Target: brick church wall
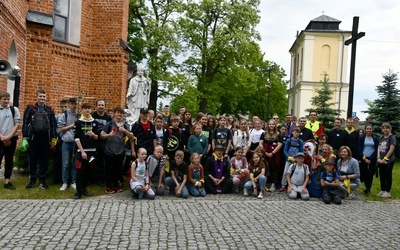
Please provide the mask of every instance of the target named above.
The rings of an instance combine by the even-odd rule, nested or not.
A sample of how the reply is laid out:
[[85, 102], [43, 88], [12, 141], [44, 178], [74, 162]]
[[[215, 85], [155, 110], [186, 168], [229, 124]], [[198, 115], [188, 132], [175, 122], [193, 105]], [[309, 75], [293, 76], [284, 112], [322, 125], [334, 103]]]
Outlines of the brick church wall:
[[[79, 46], [52, 40], [52, 27], [34, 23], [26, 23], [26, 16], [28, 9], [48, 14], [53, 14], [53, 0], [36, 0], [32, 1], [20, 0], [3, 0], [4, 4], [0, 3], [1, 19], [0, 26], [1, 30], [0, 43], [8, 45], [0, 49], [0, 59], [7, 59], [9, 45], [14, 38], [17, 44], [18, 64], [21, 68], [21, 81], [20, 110], [27, 105], [36, 101], [36, 89], [41, 88], [46, 89], [48, 98], [47, 103], [56, 108], [57, 113], [60, 100], [74, 96], [91, 97], [85, 101], [92, 103], [101, 98], [107, 99], [108, 107], [124, 106], [126, 93], [128, 53], [120, 45], [120, 39], [127, 41], [128, 9], [129, 0], [82, 0], [81, 33]], [[1, 90], [5, 90], [7, 81], [5, 77], [0, 77]], [[16, 14], [11, 15], [12, 19], [7, 23], [5, 12], [15, 12]]]

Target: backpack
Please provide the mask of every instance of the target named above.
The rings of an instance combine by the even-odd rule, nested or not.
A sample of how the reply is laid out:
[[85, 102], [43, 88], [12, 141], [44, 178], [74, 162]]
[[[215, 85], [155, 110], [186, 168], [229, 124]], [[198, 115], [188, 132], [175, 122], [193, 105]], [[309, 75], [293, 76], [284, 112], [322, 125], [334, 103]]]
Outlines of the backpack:
[[42, 111], [36, 110], [38, 111], [33, 111], [34, 113], [32, 117], [31, 124], [32, 130], [34, 135], [44, 135], [49, 133], [50, 125], [50, 123], [48, 115], [46, 111]]
[[392, 138], [392, 136], [395, 137], [396, 141], [395, 150], [394, 148], [394, 153], [396, 158], [400, 158], [400, 144], [397, 139], [394, 135], [390, 135]]
[[12, 114], [13, 119], [15, 116], [15, 110], [14, 106], [10, 106], [10, 110]]
[[[108, 136], [105, 142], [105, 148], [104, 153], [108, 155], [109, 156], [118, 156], [125, 155], [125, 141], [121, 138], [118, 136]], [[115, 122], [116, 121], [112, 120], [107, 124], [111, 128], [114, 123], [115, 125]]]
[[[306, 180], [306, 175], [307, 177], [306, 171], [308, 167], [306, 164], [303, 164], [304, 175], [304, 179], [303, 184]], [[292, 168], [292, 173], [291, 171], [290, 180], [295, 171], [297, 167], [296, 164], [292, 164], [290, 167]]]

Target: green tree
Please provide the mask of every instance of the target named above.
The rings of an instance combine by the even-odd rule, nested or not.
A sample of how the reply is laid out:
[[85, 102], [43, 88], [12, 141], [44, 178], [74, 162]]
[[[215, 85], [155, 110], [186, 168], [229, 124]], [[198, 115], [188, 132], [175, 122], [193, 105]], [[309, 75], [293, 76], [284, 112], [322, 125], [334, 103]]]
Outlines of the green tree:
[[316, 91], [318, 95], [314, 96], [311, 100], [312, 108], [304, 110], [307, 112], [314, 110], [318, 113], [318, 120], [322, 123], [324, 127], [329, 129], [333, 127], [334, 119], [340, 115], [340, 110], [332, 108], [335, 104], [334, 102], [331, 102], [333, 93], [334, 93], [329, 87], [329, 76], [325, 73], [322, 82], [321, 80], [322, 86], [321, 90]]
[[383, 74], [383, 84], [376, 87], [376, 90], [378, 94], [378, 98], [373, 101], [373, 105], [368, 108], [365, 112], [371, 115], [374, 119], [373, 123], [374, 127], [374, 131], [380, 132], [380, 125], [384, 122], [389, 122], [392, 126], [395, 133], [399, 134], [400, 130], [400, 91], [397, 87], [398, 77], [398, 73], [394, 73], [391, 69], [388, 72]]
[[243, 82], [252, 78], [251, 70], [248, 66], [257, 64], [262, 56], [259, 46], [256, 42], [260, 40], [260, 36], [255, 28], [260, 20], [258, 13], [259, 0], [217, 0], [213, 1], [207, 0], [189, 2], [185, 7], [184, 15], [179, 18], [180, 37], [188, 56], [184, 61], [182, 69], [195, 79], [198, 93], [198, 103], [200, 111], [213, 111], [228, 110], [223, 105], [231, 105], [230, 110], [235, 110], [238, 103], [236, 99], [237, 90], [246, 84], [250, 88], [255, 82]]
[[146, 58], [149, 70], [149, 76], [152, 80], [151, 84], [150, 101], [149, 108], [155, 109], [158, 97], [168, 95], [168, 85], [166, 89], [160, 88], [160, 82], [165, 82], [169, 83], [173, 77], [173, 72], [176, 67], [175, 57], [180, 51], [180, 45], [177, 40], [176, 34], [175, 19], [174, 15], [180, 12], [183, 1], [174, 0], [168, 1], [161, 0], [157, 1], [153, 0], [148, 1], [140, 0], [130, 0], [129, 11], [128, 38], [128, 42], [134, 51], [131, 55], [131, 59], [135, 62], [140, 62]]

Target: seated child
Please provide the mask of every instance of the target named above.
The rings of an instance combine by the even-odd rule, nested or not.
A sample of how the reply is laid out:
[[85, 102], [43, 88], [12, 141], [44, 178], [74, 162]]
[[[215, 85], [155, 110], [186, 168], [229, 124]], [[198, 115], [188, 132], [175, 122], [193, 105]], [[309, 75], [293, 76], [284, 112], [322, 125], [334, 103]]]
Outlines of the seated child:
[[148, 167], [149, 172], [150, 182], [149, 181], [150, 186], [155, 192], [156, 195], [163, 195], [164, 193], [165, 187], [163, 183], [164, 183], [164, 178], [166, 161], [166, 157], [163, 153], [163, 147], [161, 146], [156, 146], [153, 155], [149, 156], [146, 162]]
[[166, 178], [165, 180], [165, 184], [169, 187], [170, 191], [170, 193], [174, 193], [177, 197], [185, 198], [185, 199], [189, 197], [189, 194], [188, 190], [186, 186], [187, 178], [187, 174], [188, 168], [185, 162], [183, 162], [184, 155], [184, 151], [179, 150], [175, 152], [175, 158], [174, 156], [175, 161], [170, 162], [170, 168], [171, 176]]
[[307, 189], [307, 185], [309, 180], [310, 172], [308, 166], [304, 162], [304, 153], [298, 152], [295, 157], [295, 164], [290, 165], [286, 173], [287, 182], [288, 184], [288, 188], [287, 192], [290, 199], [296, 199], [299, 194], [300, 194], [302, 200], [308, 200], [310, 196]]
[[332, 171], [335, 165], [335, 159], [333, 158], [328, 158], [324, 163], [325, 171], [322, 172], [320, 176], [322, 189], [323, 189], [323, 194], [322, 198], [325, 204], [329, 204], [333, 200], [334, 203], [338, 205], [342, 203], [341, 199], [338, 194], [337, 190], [339, 186], [339, 175], [336, 171]]
[[233, 182], [234, 188], [234, 192], [238, 193], [239, 189], [239, 185], [243, 186], [249, 179], [249, 175], [247, 159], [244, 156], [244, 151], [241, 147], [237, 147], [236, 150], [234, 157], [232, 157], [231, 162], [231, 178]]
[[188, 169], [188, 180], [186, 185], [190, 195], [194, 197], [204, 197], [206, 194], [204, 187], [204, 171], [203, 167], [200, 163], [200, 155], [197, 153], [193, 153], [191, 156], [191, 164]]
[[151, 188], [149, 184], [149, 178], [147, 166], [145, 160], [147, 155], [147, 151], [143, 148], [139, 148], [137, 156], [139, 158], [132, 163], [131, 168], [131, 176], [130, 186], [133, 193], [133, 198], [137, 198], [142, 199], [144, 195], [145, 196], [149, 199], [153, 200], [155, 198], [155, 194]]
[[254, 193], [252, 194], [260, 199], [264, 198], [263, 197], [263, 193], [266, 183], [267, 179], [265, 176], [265, 165], [263, 160], [259, 155], [258, 153], [254, 152], [252, 158], [249, 163], [250, 180], [245, 183], [244, 188], [244, 194], [245, 196], [249, 195], [250, 191]]

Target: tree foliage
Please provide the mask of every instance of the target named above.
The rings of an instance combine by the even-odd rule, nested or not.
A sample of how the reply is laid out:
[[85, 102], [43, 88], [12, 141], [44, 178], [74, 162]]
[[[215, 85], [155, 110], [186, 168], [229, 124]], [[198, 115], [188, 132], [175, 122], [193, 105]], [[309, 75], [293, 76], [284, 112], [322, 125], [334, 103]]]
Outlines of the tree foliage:
[[333, 93], [334, 93], [329, 87], [329, 76], [325, 73], [322, 82], [322, 88], [316, 91], [318, 94], [311, 99], [312, 108], [306, 109], [305, 112], [316, 111], [318, 114], [318, 120], [322, 123], [324, 127], [329, 129], [333, 127], [333, 124], [336, 117], [339, 117], [340, 113], [340, 110], [332, 108], [336, 103], [335, 102], [331, 102]]
[[373, 101], [373, 105], [368, 108], [365, 112], [372, 116], [374, 119], [373, 123], [374, 127], [374, 131], [380, 132], [380, 125], [385, 122], [389, 122], [392, 126], [394, 131], [399, 134], [400, 130], [400, 91], [397, 87], [398, 77], [398, 73], [395, 73], [391, 70], [390, 70], [382, 75], [383, 78], [382, 85], [379, 85], [375, 88], [378, 94], [378, 98]]
[[157, 1], [153, 0], [148, 1], [140, 0], [130, 0], [129, 10], [128, 41], [134, 51], [131, 56], [133, 62], [138, 63], [146, 58], [149, 70], [149, 76], [152, 80], [151, 84], [150, 103], [150, 108], [155, 109], [158, 97], [167, 95], [168, 91], [160, 87], [160, 82], [169, 82], [173, 76], [173, 73], [176, 69], [176, 61], [175, 56], [179, 54], [180, 50], [180, 45], [176, 38], [175, 15], [180, 12], [182, 1], [169, 1], [161, 0]]
[[[171, 97], [171, 111], [178, 110], [180, 106], [184, 106], [193, 113], [199, 111], [216, 113], [247, 114], [268, 118], [267, 111], [267, 102], [270, 97], [270, 113], [277, 113], [282, 116], [287, 112], [286, 82], [282, 80], [285, 75], [285, 71], [276, 65], [276, 69], [270, 73], [270, 84], [267, 83], [269, 76], [265, 70], [275, 63], [264, 59], [259, 44], [260, 36], [255, 27], [260, 22], [259, 9], [260, 0], [238, 0], [156, 1], [130, 0], [129, 40], [135, 52], [132, 57], [136, 62], [147, 58], [150, 69], [150, 76], [153, 80], [150, 99], [152, 109], [156, 104], [156, 96], [167, 95]], [[271, 85], [268, 96], [267, 85]]]

